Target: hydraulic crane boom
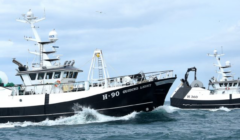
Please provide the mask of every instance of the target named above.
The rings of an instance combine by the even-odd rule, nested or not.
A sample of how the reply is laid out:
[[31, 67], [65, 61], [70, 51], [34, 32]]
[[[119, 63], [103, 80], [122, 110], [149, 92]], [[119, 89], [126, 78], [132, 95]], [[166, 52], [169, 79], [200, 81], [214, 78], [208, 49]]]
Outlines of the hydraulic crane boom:
[[188, 79], [187, 81], [189, 73], [190, 71], [194, 71], [195, 72], [194, 76], [194, 80], [198, 80], [197, 79], [196, 75], [197, 71], [196, 67], [191, 67], [193, 68], [188, 68], [188, 69], [185, 75], [185, 79], [187, 86], [189, 86]]

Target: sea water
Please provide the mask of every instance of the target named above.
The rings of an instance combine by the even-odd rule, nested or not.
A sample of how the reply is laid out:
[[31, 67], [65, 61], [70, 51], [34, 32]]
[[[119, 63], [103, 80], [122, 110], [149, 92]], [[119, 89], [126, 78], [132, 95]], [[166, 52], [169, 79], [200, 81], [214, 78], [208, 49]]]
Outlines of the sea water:
[[73, 116], [64, 118], [60, 118], [56, 120], [47, 120], [38, 123], [30, 122], [12, 122], [0, 124], [0, 139], [3, 140], [96, 140], [169, 140], [236, 140], [240, 139], [240, 109], [230, 109], [222, 107], [218, 109], [204, 110], [184, 110], [170, 106], [168, 101], [164, 105], [151, 112], [140, 112], [138, 113], [134, 112], [128, 115], [121, 117], [112, 117], [103, 115], [94, 110], [89, 108], [85, 108], [77, 114]]

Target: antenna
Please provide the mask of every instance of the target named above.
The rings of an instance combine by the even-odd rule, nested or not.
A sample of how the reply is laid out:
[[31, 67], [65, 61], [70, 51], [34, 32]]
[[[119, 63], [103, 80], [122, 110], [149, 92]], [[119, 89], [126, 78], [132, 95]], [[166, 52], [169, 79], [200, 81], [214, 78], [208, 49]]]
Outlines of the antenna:
[[39, 18], [35, 17], [31, 9], [29, 9], [29, 10], [26, 14], [22, 14], [22, 19], [17, 19], [17, 21], [25, 23], [30, 24], [30, 26], [33, 32], [34, 36], [35, 37], [30, 37], [24, 36], [24, 39], [28, 41], [32, 41], [36, 43], [40, 51], [39, 53], [34, 53], [32, 54], [39, 55], [41, 57], [40, 60], [41, 65], [47, 66], [51, 66], [52, 65], [51, 62], [47, 61], [44, 60], [50, 59], [49, 58], [47, 54], [44, 54], [41, 52], [45, 51], [43, 44], [40, 44], [40, 42], [42, 42], [40, 37], [36, 29], [40, 27], [36, 26], [35, 27], [35, 23], [39, 22], [45, 19], [45, 7], [44, 9], [44, 16], [43, 18]]

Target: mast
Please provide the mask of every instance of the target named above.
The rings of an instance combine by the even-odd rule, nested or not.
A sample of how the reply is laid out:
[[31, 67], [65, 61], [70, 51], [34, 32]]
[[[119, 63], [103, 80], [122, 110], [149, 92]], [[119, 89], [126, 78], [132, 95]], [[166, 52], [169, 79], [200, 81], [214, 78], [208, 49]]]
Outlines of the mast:
[[[91, 64], [90, 67], [89, 73], [88, 76], [88, 81], [97, 81], [104, 80], [105, 84], [105, 88], [109, 87], [108, 86], [108, 81], [107, 79], [109, 78], [109, 74], [107, 68], [102, 52], [102, 50], [98, 50], [98, 49], [94, 51]], [[94, 73], [97, 69], [98, 71], [98, 77], [99, 75], [98, 79], [94, 79]], [[97, 67], [96, 65], [97, 62]]]
[[225, 68], [229, 68], [231, 67], [231, 63], [228, 61], [226, 61], [226, 65], [224, 66], [223, 67], [220, 61], [220, 57], [224, 55], [225, 54], [218, 54], [217, 50], [214, 50], [213, 55], [212, 54], [208, 54], [208, 56], [215, 57], [215, 58], [217, 62], [218, 63], [213, 65], [219, 68], [219, 69], [218, 73], [221, 74], [222, 77], [221, 77], [220, 81], [227, 81], [229, 77], [234, 77], [226, 74], [231, 74], [231, 71], [225, 71]]
[[[51, 62], [47, 61], [43, 61], [46, 59], [49, 59], [48, 55], [41, 52], [44, 52], [45, 50], [43, 45], [41, 43], [40, 45], [41, 39], [36, 29], [37, 28], [39, 28], [34, 25], [34, 24], [41, 21], [45, 19], [45, 18], [46, 17], [38, 19], [36, 18], [38, 17], [34, 17], [34, 15], [32, 11], [31, 12], [31, 8], [27, 13], [26, 15], [22, 13], [23, 19], [18, 19], [16, 20], [23, 23], [27, 23], [31, 25], [30, 26], [33, 32], [35, 38], [25, 37], [23, 38], [28, 41], [32, 41], [36, 42], [38, 46], [39, 52], [28, 52], [36, 55], [38, 55], [40, 58], [40, 65], [41, 67], [46, 66], [52, 66]], [[45, 16], [45, 13], [44, 15]]]

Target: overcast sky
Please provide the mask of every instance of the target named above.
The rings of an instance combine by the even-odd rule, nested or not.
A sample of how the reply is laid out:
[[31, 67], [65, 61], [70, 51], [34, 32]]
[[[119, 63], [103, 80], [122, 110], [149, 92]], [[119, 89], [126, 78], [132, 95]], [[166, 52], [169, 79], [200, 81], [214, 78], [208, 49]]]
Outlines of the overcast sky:
[[[21, 83], [20, 78], [15, 76], [17, 66], [11, 62], [13, 57], [25, 64], [28, 62], [31, 63], [35, 56], [28, 53], [28, 49], [33, 51], [38, 49], [33, 42], [23, 40], [23, 36], [33, 36], [32, 30], [28, 24], [20, 23], [15, 20], [32, 8], [34, 15], [40, 18], [44, 16], [44, 8], [46, 12], [46, 20], [35, 24], [39, 27], [38, 31], [43, 41], [48, 41], [48, 32], [54, 29], [58, 32], [58, 40], [55, 45], [59, 45], [58, 54], [63, 54], [60, 61], [71, 60], [76, 60], [75, 66], [85, 70], [79, 76], [78, 81], [86, 80], [93, 51], [97, 48], [102, 49], [107, 63], [110, 76], [117, 76], [137, 73], [141, 71], [148, 72], [166, 70], [173, 70], [178, 77], [168, 94], [167, 101], [175, 88], [180, 84], [180, 79], [183, 78], [187, 68], [196, 66], [198, 70], [197, 77], [207, 87], [208, 81], [212, 76], [216, 76], [216, 69], [213, 65], [215, 62], [214, 58], [208, 57], [206, 53], [212, 53], [215, 48], [221, 53], [221, 45], [225, 55], [222, 59], [222, 63], [228, 60], [232, 63], [232, 71], [236, 74], [235, 78], [239, 77], [240, 61], [240, 1], [236, 0], [176, 0], [70, 0], [40, 0], [36, 1], [24, 0], [10, 0], [0, 0], [0, 18], [1, 22], [0, 31], [0, 70], [6, 73], [10, 82], [17, 84]], [[45, 48], [50, 51], [50, 46]]]

